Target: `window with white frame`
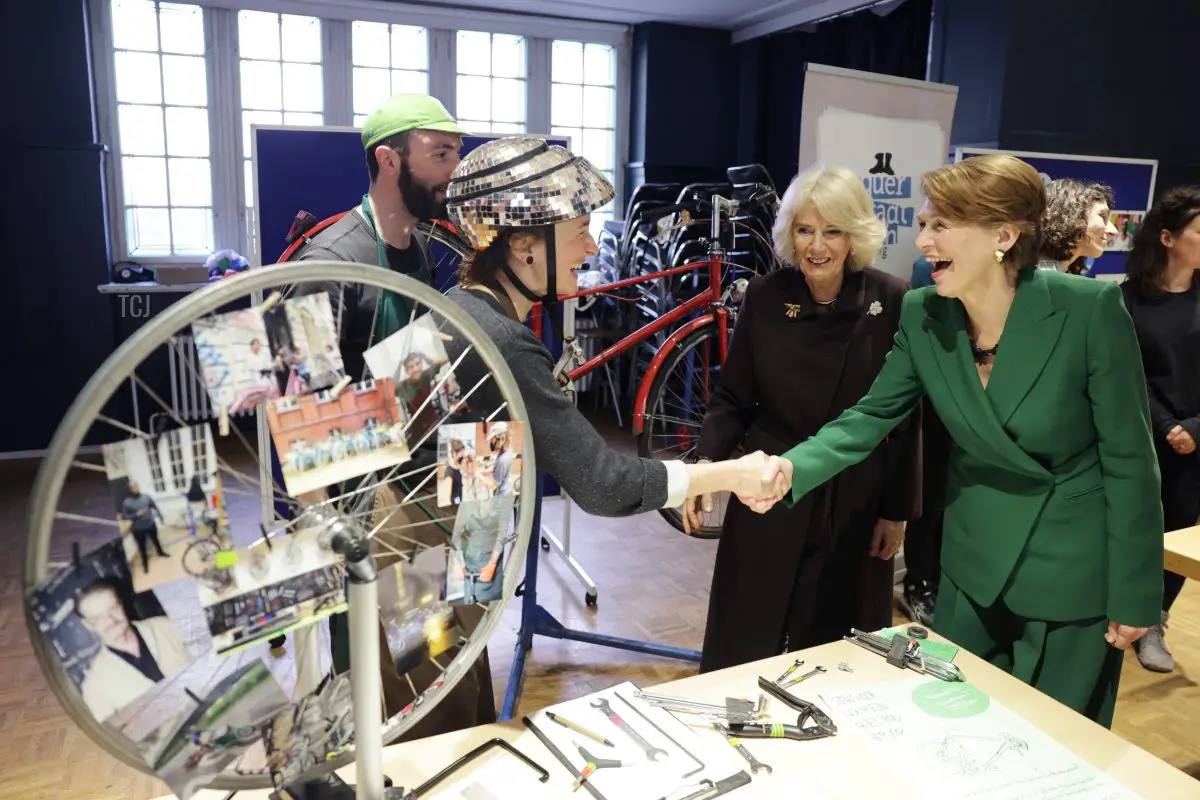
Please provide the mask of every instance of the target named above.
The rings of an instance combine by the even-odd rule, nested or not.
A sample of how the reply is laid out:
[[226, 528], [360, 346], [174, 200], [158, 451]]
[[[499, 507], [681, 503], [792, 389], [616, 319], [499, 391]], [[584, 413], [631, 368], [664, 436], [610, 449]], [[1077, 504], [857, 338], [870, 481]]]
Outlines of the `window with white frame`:
[[213, 250], [212, 164], [210, 156], [206, 51], [203, 10], [198, 6], [139, 0], [112, 0], [110, 8], [117, 141], [116, 145], [124, 207], [123, 224], [126, 259], [187, 255], [205, 255]]
[[[245, 202], [248, 208], [254, 204], [251, 133], [251, 124], [318, 126], [324, 125], [324, 107], [321, 20], [313, 17], [243, 10], [238, 12], [238, 40], [243, 146], [243, 172], [245, 184]], [[248, 214], [247, 239], [252, 240], [254, 233], [253, 216]]]
[[351, 46], [353, 118], [355, 127], [362, 127], [368, 115], [391, 95], [404, 92], [429, 93], [429, 58], [428, 31], [422, 27], [396, 24], [356, 21], [351, 26], [352, 35]]
[[[552, 45], [551, 78], [551, 135], [570, 136], [574, 153], [585, 157], [615, 183], [616, 151], [616, 56], [613, 45], [561, 40], [555, 40]], [[606, 220], [613, 219], [612, 204], [592, 214], [592, 233], [598, 236]]]
[[[110, 184], [115, 259], [123, 261], [199, 263], [218, 248], [253, 253], [257, 219], [248, 207], [254, 203], [251, 125], [362, 125], [370, 112], [391, 93], [447, 90], [443, 99], [466, 129], [479, 133], [514, 134], [532, 130], [570, 136], [573, 148], [616, 179], [617, 152], [618, 59], [625, 33], [615, 26], [596, 25], [593, 40], [587, 25], [530, 17], [528, 32], [519, 27], [525, 17], [495, 23], [506, 32], [456, 29], [457, 15], [432, 10], [417, 27], [398, 10], [394, 21], [373, 13], [373, 21], [355, 20], [366, 0], [324, 5], [315, 17], [282, 13], [282, 4], [245, 0], [240, 10], [224, 0], [86, 0], [93, 17], [97, 79], [105, 141], [112, 149]], [[552, 75], [531, 80], [529, 70], [546, 64]], [[607, 209], [596, 214], [597, 228], [613, 213]]]
[[473, 31], [458, 31], [456, 42], [456, 119], [468, 131], [483, 133], [526, 133], [527, 113], [527, 79], [526, 42], [523, 36]]

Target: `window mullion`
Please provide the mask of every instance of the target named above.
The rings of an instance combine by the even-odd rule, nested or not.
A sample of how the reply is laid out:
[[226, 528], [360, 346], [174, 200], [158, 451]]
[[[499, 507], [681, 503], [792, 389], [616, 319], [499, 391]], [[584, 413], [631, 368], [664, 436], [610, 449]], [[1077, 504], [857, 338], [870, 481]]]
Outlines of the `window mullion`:
[[615, 121], [614, 141], [615, 147], [613, 181], [616, 194], [614, 203], [612, 207], [614, 219], [623, 218], [623, 210], [625, 206], [626, 166], [628, 162], [631, 98], [631, 50], [627, 36], [626, 41], [616, 46], [614, 56], [616, 64]]
[[526, 38], [526, 83], [527, 97], [526, 132], [536, 134], [549, 135], [551, 127], [551, 58], [552, 43], [548, 38]]
[[429, 93], [440, 101], [457, 119], [456, 100], [457, 69], [456, 64], [456, 31], [447, 29], [429, 29], [427, 33], [429, 58]]
[[343, 20], [321, 19], [324, 53], [323, 59], [324, 117], [326, 125], [353, 126], [353, 92], [351, 23]]
[[232, 248], [250, 258], [246, 233], [246, 202], [242, 176], [242, 143], [240, 134], [240, 83], [238, 79], [237, 12], [232, 9], [205, 8], [206, 37], [209, 43], [207, 66], [209, 81], [208, 107], [213, 195], [214, 237], [217, 249]]

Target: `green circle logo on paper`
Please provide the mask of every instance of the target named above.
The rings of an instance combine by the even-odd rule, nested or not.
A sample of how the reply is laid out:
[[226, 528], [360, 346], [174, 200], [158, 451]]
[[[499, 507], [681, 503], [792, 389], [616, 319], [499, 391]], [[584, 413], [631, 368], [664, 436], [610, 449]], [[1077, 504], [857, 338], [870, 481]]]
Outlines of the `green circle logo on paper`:
[[933, 716], [957, 719], [976, 716], [985, 712], [991, 702], [989, 696], [970, 683], [951, 683], [935, 680], [914, 688], [912, 697], [914, 704], [921, 710]]

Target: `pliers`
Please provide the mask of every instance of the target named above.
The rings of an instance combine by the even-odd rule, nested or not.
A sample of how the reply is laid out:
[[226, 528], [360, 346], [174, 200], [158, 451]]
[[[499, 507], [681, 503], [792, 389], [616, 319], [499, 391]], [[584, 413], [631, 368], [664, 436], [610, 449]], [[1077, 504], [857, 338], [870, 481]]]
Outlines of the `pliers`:
[[773, 723], [731, 724], [728, 731], [741, 738], [782, 738], [805, 741], [829, 737], [837, 733], [837, 727], [829, 716], [815, 705], [793, 696], [765, 678], [760, 677], [758, 681], [760, 688], [799, 713], [796, 725]]

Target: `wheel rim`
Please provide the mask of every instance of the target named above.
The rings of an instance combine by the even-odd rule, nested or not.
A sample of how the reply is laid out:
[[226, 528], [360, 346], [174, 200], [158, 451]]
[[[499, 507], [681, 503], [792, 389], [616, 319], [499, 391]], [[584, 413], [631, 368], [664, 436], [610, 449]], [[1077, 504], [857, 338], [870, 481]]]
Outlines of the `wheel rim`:
[[[252, 270], [203, 288], [160, 313], [119, 346], [92, 377], [69, 408], [51, 442], [34, 484], [24, 567], [26, 622], [35, 656], [53, 692], [75, 724], [114, 757], [144, 772], [149, 771], [143, 756], [131, 742], [95, 720], [37, 622], [30, 603], [35, 590], [48, 578], [51, 540], [66, 479], [88, 431], [127, 379], [153, 352], [190, 323], [252, 293], [278, 286], [336, 280], [352, 282], [407, 296], [436, 314], [464, 335], [470, 348], [482, 359], [505, 400], [509, 420], [525, 422], [528, 418], [523, 400], [499, 350], [464, 311], [431, 288], [399, 274], [370, 265], [335, 262], [304, 261]], [[428, 715], [465, 675], [496, 629], [501, 614], [518, 583], [519, 570], [505, 570], [502, 598], [491, 603], [478, 626], [436, 683], [417, 696], [424, 699], [384, 723], [384, 742], [391, 742]], [[213, 788], [235, 790], [270, 786], [267, 775], [240, 775], [223, 772], [207, 785]], [[519, 503], [512, 553], [523, 553], [528, 544], [534, 513], [533, 501]], [[526, 437], [521, 473], [532, 478], [537, 472], [531, 437]], [[352, 761], [352, 752], [345, 752], [325, 763], [328, 770], [336, 769]]]

